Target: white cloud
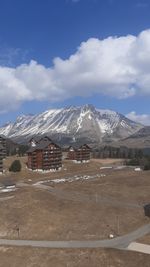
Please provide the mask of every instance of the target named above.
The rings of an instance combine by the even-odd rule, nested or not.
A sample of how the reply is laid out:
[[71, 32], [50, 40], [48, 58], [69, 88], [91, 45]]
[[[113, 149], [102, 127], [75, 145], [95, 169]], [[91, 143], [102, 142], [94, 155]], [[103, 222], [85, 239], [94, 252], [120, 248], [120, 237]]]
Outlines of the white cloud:
[[137, 112], [133, 111], [129, 113], [125, 116], [128, 118], [132, 120], [140, 123], [144, 125], [150, 125], [150, 114], [139, 114], [139, 115], [135, 113]]
[[127, 98], [136, 95], [145, 95], [150, 96], [150, 77], [149, 73], [150, 67], [150, 30], [145, 30], [137, 36], [129, 35], [121, 37], [111, 37], [101, 40], [94, 38], [89, 39], [85, 42], [81, 43], [75, 54], [71, 55], [68, 59], [64, 60], [58, 57], [54, 59], [53, 66], [48, 68], [33, 61], [28, 64], [23, 64], [15, 68], [0, 66], [0, 112], [7, 111], [13, 109], [25, 101], [36, 100], [48, 100], [51, 102], [61, 101], [76, 96], [90, 96], [95, 93], [102, 94], [118, 98]]

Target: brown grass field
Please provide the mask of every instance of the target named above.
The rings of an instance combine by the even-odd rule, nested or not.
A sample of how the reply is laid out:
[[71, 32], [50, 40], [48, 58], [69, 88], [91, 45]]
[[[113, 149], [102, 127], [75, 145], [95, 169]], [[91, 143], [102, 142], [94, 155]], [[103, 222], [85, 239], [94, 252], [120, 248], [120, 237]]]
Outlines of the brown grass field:
[[[45, 179], [45, 183], [53, 187], [54, 194], [31, 186], [22, 188], [18, 188], [15, 192], [7, 193], [1, 193], [0, 197], [9, 196], [15, 196], [11, 199], [0, 202], [0, 238], [17, 239], [16, 225], [20, 228], [20, 239], [47, 240], [85, 240], [106, 239], [111, 232], [115, 235], [122, 235], [128, 233], [149, 222], [149, 220], [144, 214], [142, 205], [150, 201], [150, 172], [136, 172], [132, 169], [117, 170], [109, 169], [100, 170], [100, 166], [114, 166], [122, 164], [116, 160], [93, 160], [87, 164], [76, 164], [65, 160], [61, 172], [49, 173], [38, 173], [27, 170], [25, 164], [27, 158], [21, 158], [22, 166], [22, 172], [13, 174], [7, 171], [14, 157], [10, 157], [4, 161], [6, 173], [0, 177], [0, 182], [7, 178], [13, 181], [23, 181], [31, 185], [36, 182]], [[0, 266], [23, 267], [34, 267], [38, 266], [43, 267], [57, 267], [61, 266], [72, 267], [76, 266], [95, 267], [104, 266], [108, 267], [143, 266], [149, 267], [150, 255], [142, 254], [134, 252], [120, 251], [107, 249], [76, 249], [72, 250], [68, 249], [56, 249], [0, 247]], [[97, 175], [94, 179], [82, 180], [56, 184], [46, 181], [57, 178], [70, 177], [77, 175]], [[150, 245], [150, 234], [139, 240]], [[134, 207], [131, 205], [141, 205], [141, 207]], [[103, 174], [107, 176], [100, 176]]]

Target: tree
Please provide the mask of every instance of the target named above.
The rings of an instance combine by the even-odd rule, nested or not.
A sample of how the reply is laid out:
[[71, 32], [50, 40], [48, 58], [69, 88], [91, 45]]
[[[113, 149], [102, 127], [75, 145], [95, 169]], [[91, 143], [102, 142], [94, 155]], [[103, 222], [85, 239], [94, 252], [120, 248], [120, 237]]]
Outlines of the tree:
[[142, 160], [143, 169], [146, 170], [150, 170], [150, 157], [144, 157]]
[[16, 172], [20, 172], [21, 170], [21, 165], [20, 160], [14, 160], [11, 165], [9, 169], [9, 171]]
[[137, 166], [141, 165], [140, 164], [139, 159], [135, 158], [131, 159], [126, 162], [126, 165]]
[[29, 148], [27, 145], [19, 145], [18, 152], [19, 157], [20, 156], [24, 156]]

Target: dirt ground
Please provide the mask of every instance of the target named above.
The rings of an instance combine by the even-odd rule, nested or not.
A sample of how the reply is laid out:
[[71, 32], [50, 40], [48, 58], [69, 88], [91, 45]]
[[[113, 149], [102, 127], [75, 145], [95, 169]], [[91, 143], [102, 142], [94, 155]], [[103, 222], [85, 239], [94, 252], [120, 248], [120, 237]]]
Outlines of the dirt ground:
[[79, 250], [81, 249], [72, 250], [68, 249], [64, 250], [60, 249], [51, 249], [29, 248], [18, 248], [0, 247], [0, 267], [43, 267], [135, 267], [140, 266], [149, 267], [150, 255], [142, 254], [134, 252], [130, 252], [113, 250], [107, 249], [108, 250], [101, 249]]
[[[134, 169], [100, 169], [101, 166], [108, 166], [108, 161], [94, 160], [87, 164], [76, 164], [65, 160], [63, 168], [60, 172], [42, 174], [29, 171], [25, 167], [26, 158], [21, 158], [22, 165], [22, 169], [21, 173], [12, 174], [7, 172], [0, 177], [0, 182], [7, 178], [17, 181], [24, 181], [31, 185], [24, 188], [18, 188], [15, 192], [7, 193], [1, 193], [0, 197], [9, 196], [14, 197], [0, 203], [0, 238], [18, 239], [18, 233], [16, 229], [19, 227], [19, 239], [46, 240], [77, 240], [106, 239], [111, 232], [116, 236], [128, 233], [149, 222], [149, 218], [144, 216], [143, 205], [150, 202], [150, 172], [135, 172]], [[67, 267], [82, 266], [92, 267], [105, 266], [119, 267], [126, 266], [144, 266], [149, 267], [150, 256], [138, 253], [113, 250], [94, 249], [92, 250], [63, 250], [20, 248], [0, 247], [0, 266], [11, 267], [25, 266], [29, 267], [38, 266], [42, 267], [55, 266], [69, 266]], [[95, 178], [87, 180], [80, 180], [55, 184], [46, 180], [67, 177], [71, 177], [77, 175], [95, 175]], [[45, 180], [45, 183], [53, 188], [52, 193], [31, 186], [34, 182]], [[14, 158], [7, 158], [4, 163], [7, 170]], [[150, 234], [141, 239], [145, 243], [150, 241]], [[109, 162], [112, 166], [120, 165], [121, 163], [117, 161]]]

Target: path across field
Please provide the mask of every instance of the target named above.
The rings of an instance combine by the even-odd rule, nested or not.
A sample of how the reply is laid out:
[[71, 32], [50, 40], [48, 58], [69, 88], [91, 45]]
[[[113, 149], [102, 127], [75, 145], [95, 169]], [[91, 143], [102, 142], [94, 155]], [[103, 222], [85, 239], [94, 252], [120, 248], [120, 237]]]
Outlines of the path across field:
[[0, 239], [0, 245], [13, 246], [22, 246], [48, 248], [99, 248], [112, 248], [124, 250], [139, 251], [143, 253], [145, 253], [150, 254], [150, 245], [146, 245], [133, 242], [134, 241], [143, 236], [149, 233], [150, 233], [150, 224], [147, 224], [128, 234], [123, 236], [112, 239], [87, 241], [47, 241], [41, 240], [43, 241], [27, 240], [18, 240]]

